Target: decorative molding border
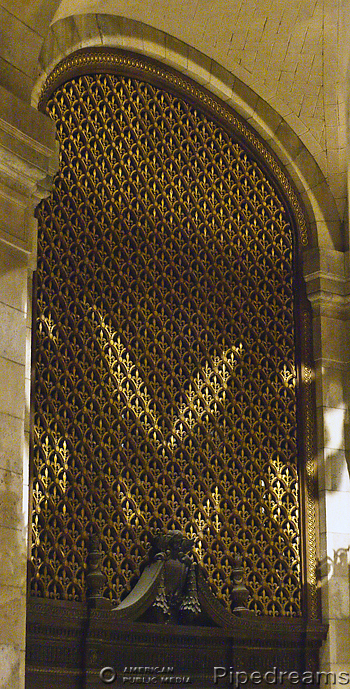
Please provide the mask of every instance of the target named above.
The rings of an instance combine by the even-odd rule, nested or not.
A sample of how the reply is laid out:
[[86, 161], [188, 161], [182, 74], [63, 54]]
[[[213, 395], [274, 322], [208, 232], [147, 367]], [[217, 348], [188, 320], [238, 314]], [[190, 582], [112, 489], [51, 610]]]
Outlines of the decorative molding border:
[[268, 170], [273, 172], [279, 184], [280, 189], [287, 200], [294, 213], [300, 243], [305, 248], [309, 242], [309, 234], [304, 211], [291, 182], [281, 167], [275, 156], [269, 151], [267, 146], [229, 107], [221, 103], [205, 89], [197, 84], [189, 78], [185, 78], [179, 73], [161, 66], [151, 59], [137, 55], [116, 50], [112, 52], [102, 48], [87, 50], [83, 49], [64, 59], [57, 65], [44, 84], [37, 107], [43, 109], [52, 91], [60, 84], [72, 76], [97, 70], [108, 71], [130, 70], [143, 73], [163, 82], [166, 86], [177, 90], [186, 96], [199, 102], [215, 116], [220, 118], [236, 132], [244, 142], [249, 142], [253, 152], [255, 151], [259, 159], [263, 158]]
[[305, 359], [302, 363], [301, 376], [301, 382], [303, 389], [303, 415], [304, 453], [305, 457], [303, 471], [304, 491], [304, 502], [305, 516], [302, 532], [307, 536], [304, 549], [306, 558], [304, 579], [306, 584], [305, 599], [308, 617], [312, 620], [317, 620], [320, 616], [318, 593], [317, 572], [317, 516], [316, 512], [317, 484], [314, 441], [315, 437], [314, 391], [314, 378], [313, 371], [311, 337], [312, 327], [310, 310], [303, 308], [301, 314], [301, 327], [302, 349]]

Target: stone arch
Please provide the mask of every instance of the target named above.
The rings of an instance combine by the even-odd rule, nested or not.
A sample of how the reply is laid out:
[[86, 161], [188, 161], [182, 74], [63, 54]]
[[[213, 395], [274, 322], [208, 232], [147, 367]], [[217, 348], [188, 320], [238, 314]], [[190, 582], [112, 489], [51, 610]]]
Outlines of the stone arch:
[[309, 235], [308, 250], [318, 247], [339, 251], [343, 250], [342, 224], [335, 201], [323, 173], [315, 159], [300, 138], [284, 118], [262, 98], [232, 73], [199, 51], [163, 32], [143, 23], [122, 17], [100, 14], [85, 14], [61, 18], [52, 24], [41, 51], [40, 58], [41, 73], [33, 90], [32, 105], [37, 106], [41, 90], [47, 78], [61, 60], [80, 49], [92, 47], [119, 48], [132, 51], [158, 60], [195, 80], [235, 110], [256, 130], [281, 161], [294, 183], [307, 213], [309, 224]]

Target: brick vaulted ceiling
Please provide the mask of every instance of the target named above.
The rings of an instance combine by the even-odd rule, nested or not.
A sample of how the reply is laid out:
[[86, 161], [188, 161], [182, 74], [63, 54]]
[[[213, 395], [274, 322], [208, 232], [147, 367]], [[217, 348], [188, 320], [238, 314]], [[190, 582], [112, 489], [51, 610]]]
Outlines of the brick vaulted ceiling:
[[6, 83], [6, 70], [9, 64], [16, 66], [19, 88], [24, 82], [33, 83], [38, 74], [38, 56], [51, 22], [75, 14], [101, 13], [121, 16], [142, 22], [166, 33], [195, 48], [220, 64], [252, 89], [284, 118], [314, 157], [326, 178], [342, 216], [345, 208], [347, 159], [346, 141], [348, 48], [350, 0], [195, 0], [88, 0], [63, 0], [59, 6], [55, 1], [33, 0], [29, 3], [18, 0], [0, 0], [0, 23], [3, 33], [0, 50], [1, 63]]

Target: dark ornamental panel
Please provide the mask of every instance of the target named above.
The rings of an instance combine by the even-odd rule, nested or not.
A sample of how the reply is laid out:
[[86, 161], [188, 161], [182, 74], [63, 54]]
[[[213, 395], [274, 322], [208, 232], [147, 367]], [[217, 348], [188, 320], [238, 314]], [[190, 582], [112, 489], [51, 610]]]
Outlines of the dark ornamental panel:
[[77, 77], [57, 88], [48, 103], [47, 110], [56, 123], [61, 150], [61, 163], [52, 194], [38, 208], [39, 230], [36, 348], [32, 594], [41, 597], [84, 600], [88, 536], [92, 524], [100, 536], [106, 580], [104, 595], [118, 603], [136, 582], [156, 531], [178, 529], [197, 539], [196, 552], [212, 590], [230, 610], [235, 555], [242, 555], [252, 611], [267, 615], [301, 615], [301, 594], [296, 421], [296, 382], [293, 267], [293, 237], [283, 200], [255, 158], [221, 126], [187, 101], [135, 78], [99, 74]]

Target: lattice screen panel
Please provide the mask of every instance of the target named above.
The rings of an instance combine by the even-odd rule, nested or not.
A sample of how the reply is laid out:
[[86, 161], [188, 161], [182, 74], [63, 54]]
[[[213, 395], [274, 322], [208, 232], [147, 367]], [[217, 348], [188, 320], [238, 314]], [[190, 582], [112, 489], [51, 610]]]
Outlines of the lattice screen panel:
[[213, 590], [229, 609], [234, 553], [242, 554], [252, 610], [269, 615], [299, 615], [301, 608], [297, 462], [293, 294], [292, 236], [282, 200], [255, 160], [222, 127], [186, 101], [139, 80], [110, 75], [80, 76], [56, 89], [48, 104], [48, 112], [55, 121], [61, 148], [61, 163], [51, 196], [40, 204], [36, 352], [33, 542], [32, 595], [77, 600], [84, 599], [88, 532], [93, 523], [100, 534], [106, 584], [104, 595], [117, 602], [134, 586], [156, 529], [180, 529], [198, 537], [196, 552]]

